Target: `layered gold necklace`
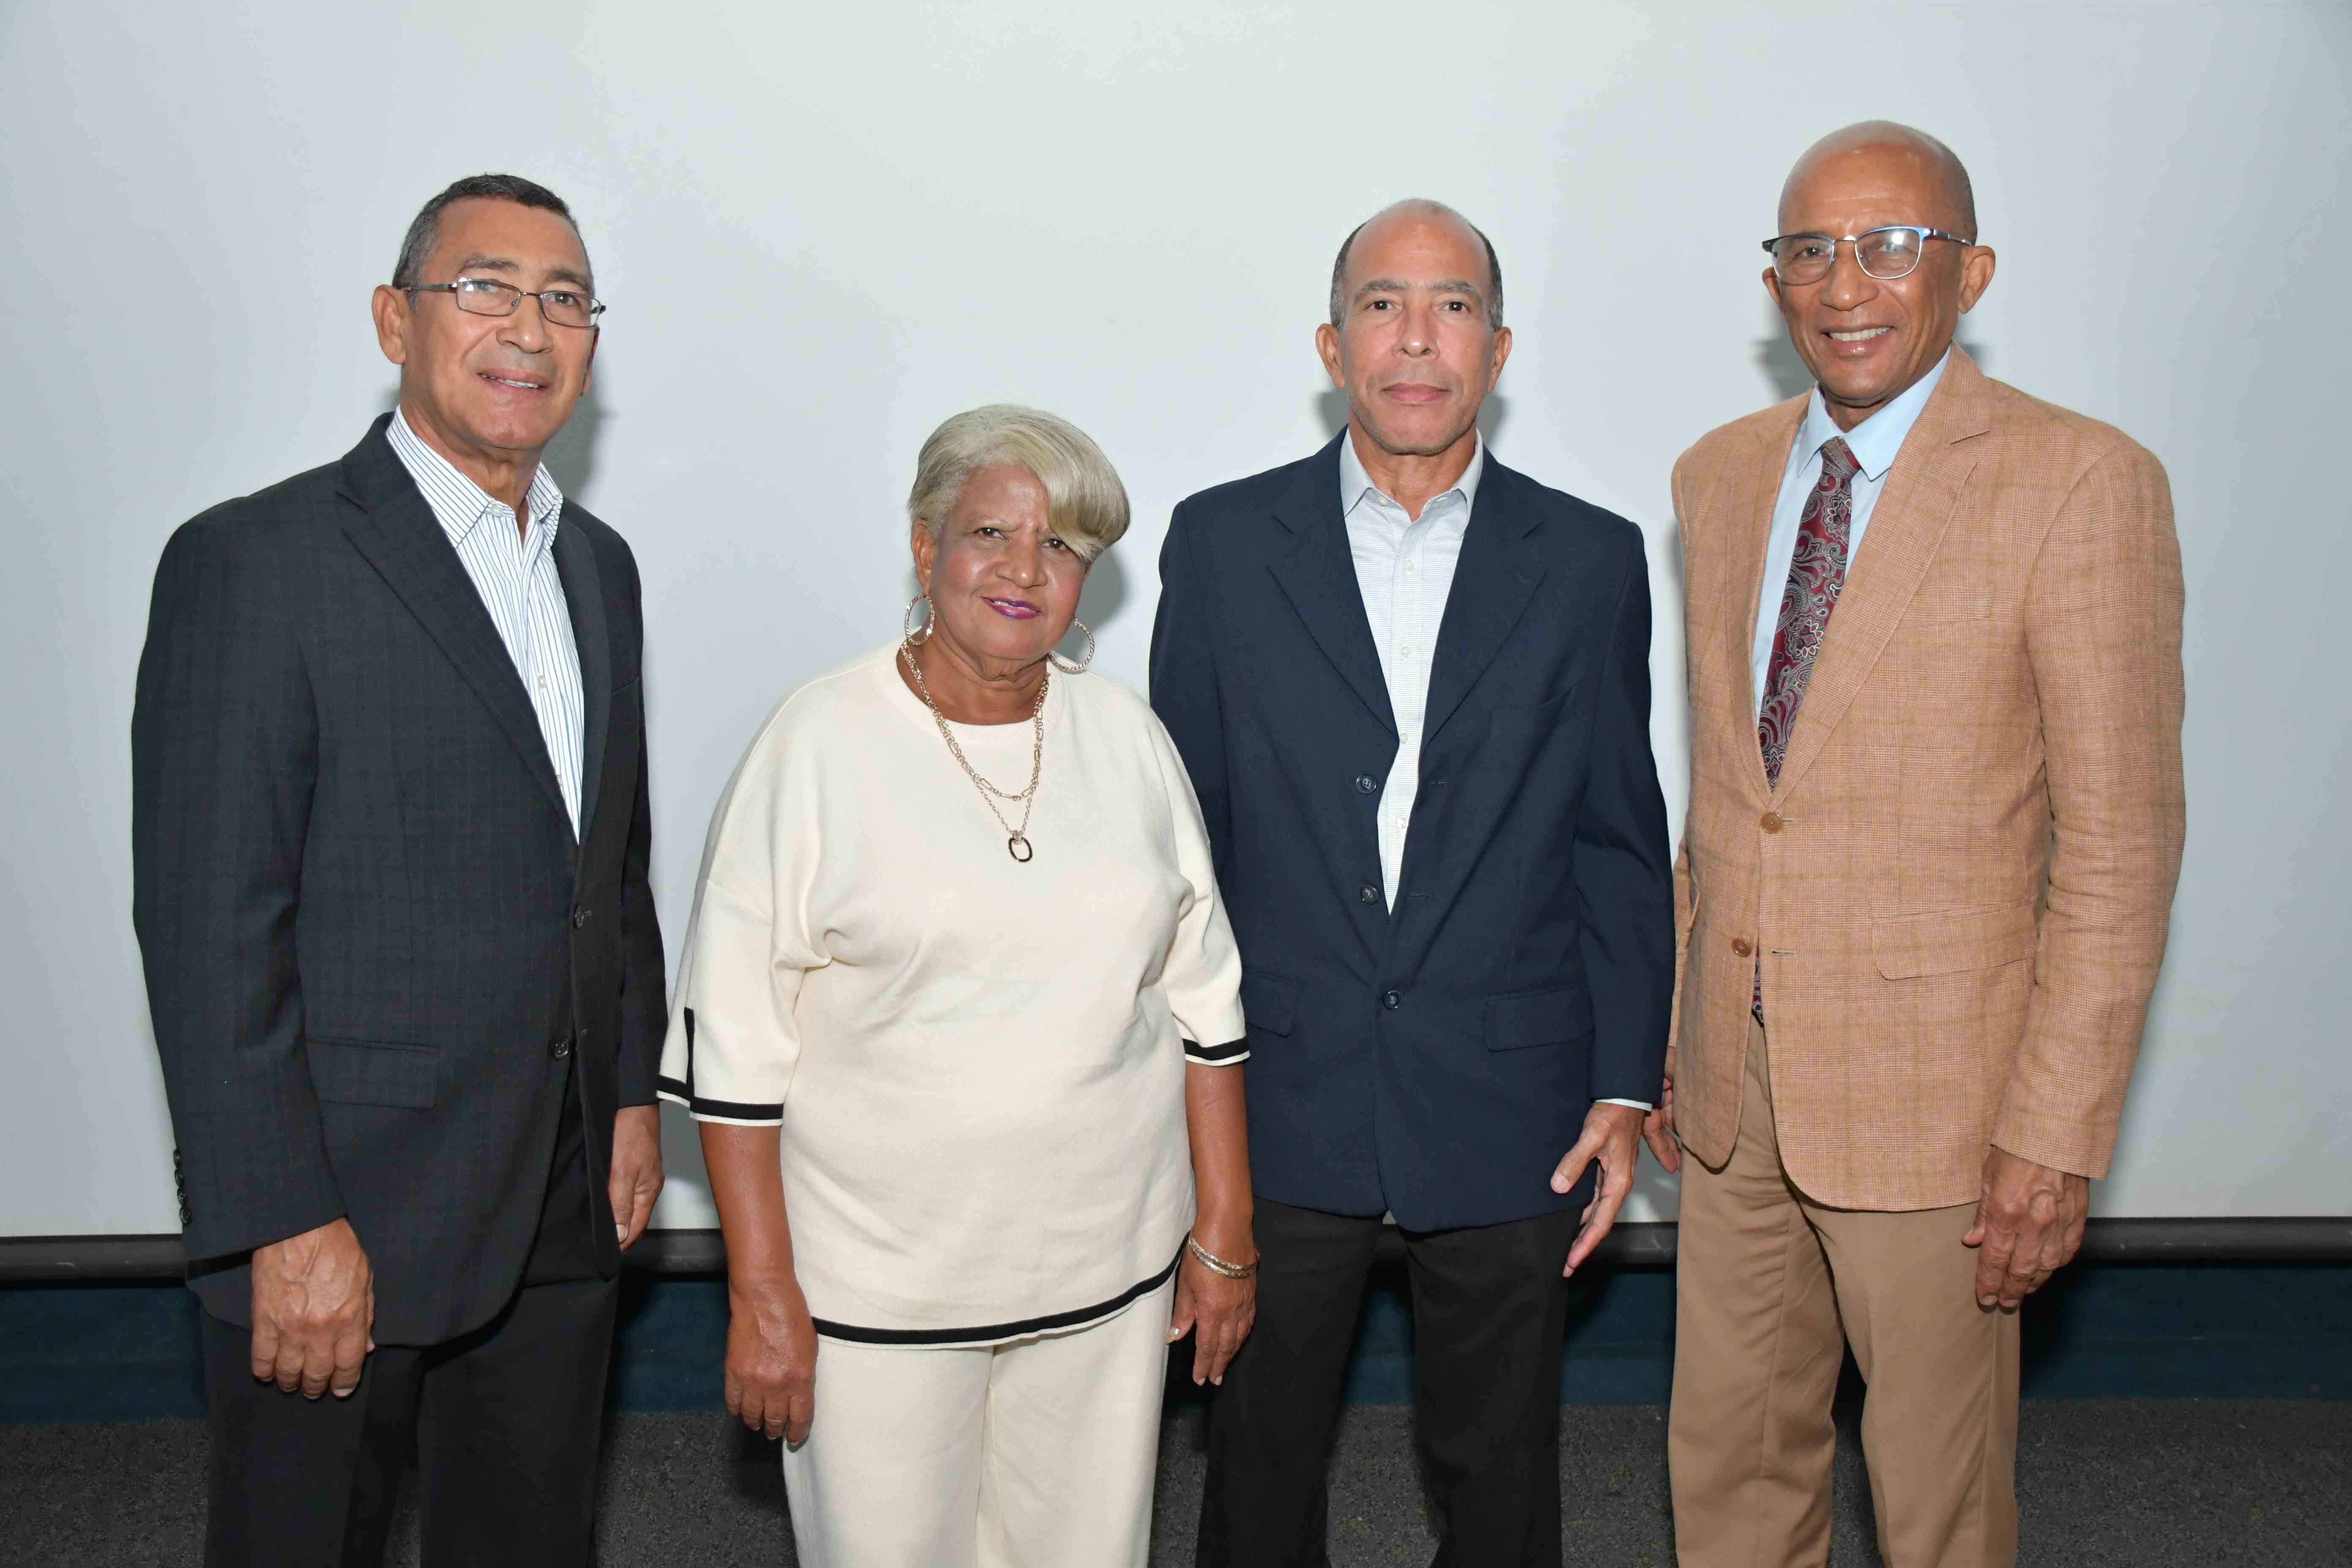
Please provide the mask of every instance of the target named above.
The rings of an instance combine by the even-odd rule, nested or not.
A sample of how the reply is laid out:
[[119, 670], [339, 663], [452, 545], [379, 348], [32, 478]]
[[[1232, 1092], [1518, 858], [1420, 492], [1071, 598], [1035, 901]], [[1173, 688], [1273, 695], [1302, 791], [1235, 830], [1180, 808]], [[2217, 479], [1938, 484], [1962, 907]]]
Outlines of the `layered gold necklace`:
[[[1031, 716], [1034, 731], [1032, 775], [1026, 788], [1016, 794], [1002, 790], [981, 774], [968, 760], [950, 727], [929, 695], [916, 653], [917, 643], [910, 633], [902, 642], [900, 652], [918, 692], [954, 758], [1007, 835], [1007, 852], [1016, 863], [1027, 864], [1034, 853], [1025, 832], [1042, 775], [1043, 711], [1050, 684], [1052, 663], [1047, 659]], [[1022, 803], [1023, 816], [1017, 826], [1007, 820], [996, 803], [998, 799]]]

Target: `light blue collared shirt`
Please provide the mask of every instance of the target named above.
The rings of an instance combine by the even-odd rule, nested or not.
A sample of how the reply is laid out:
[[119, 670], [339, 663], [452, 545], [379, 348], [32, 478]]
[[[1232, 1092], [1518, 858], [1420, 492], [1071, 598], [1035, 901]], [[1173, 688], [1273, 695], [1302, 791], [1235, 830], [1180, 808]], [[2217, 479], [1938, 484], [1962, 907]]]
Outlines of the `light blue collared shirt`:
[[1417, 796], [1422, 736], [1433, 652], [1484, 468], [1483, 437], [1475, 438], [1473, 458], [1456, 484], [1429, 500], [1415, 520], [1371, 480], [1356, 450], [1352, 429], [1340, 445], [1340, 501], [1360, 592], [1398, 732], [1398, 748], [1380, 798], [1377, 831], [1385, 900], [1392, 912], [1411, 817]]
[[1873, 508], [1895, 459], [1949, 363], [1949, 350], [1927, 374], [1851, 431], [1839, 431], [1817, 386], [1811, 395], [1807, 415], [1792, 445], [1772, 518], [1752, 654], [1753, 687], [1759, 710], [1803, 505], [1822, 472], [1821, 447], [1842, 434], [1860, 467], [1850, 481], [1852, 504], [1847, 567], [1849, 575], [1859, 554]]
[[[1428, 501], [1416, 520], [1372, 481], [1357, 451], [1352, 428], [1341, 442], [1339, 498], [1360, 588], [1398, 731], [1398, 748], [1381, 795], [1376, 828], [1385, 901], [1392, 913], [1419, 779], [1423, 728], [1435, 646], [1485, 468], [1483, 437], [1476, 438], [1471, 461], [1455, 485]], [[1605, 1101], [1647, 1111], [1650, 1102], [1612, 1098]]]

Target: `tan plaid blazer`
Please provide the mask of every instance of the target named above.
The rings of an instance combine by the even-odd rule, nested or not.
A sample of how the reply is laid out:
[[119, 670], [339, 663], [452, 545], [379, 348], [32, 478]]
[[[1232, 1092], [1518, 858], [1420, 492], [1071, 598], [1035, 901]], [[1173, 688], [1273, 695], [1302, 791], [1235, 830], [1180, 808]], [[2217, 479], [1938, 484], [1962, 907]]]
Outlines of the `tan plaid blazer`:
[[2105, 1175], [2162, 952], [2183, 840], [2181, 572], [2168, 479], [2155, 458], [2116, 430], [1989, 380], [1958, 350], [1893, 466], [1825, 636], [1776, 789], [1768, 785], [1758, 741], [1751, 655], [1769, 521], [1806, 399], [1795, 398], [1710, 433], [1678, 460], [1672, 488], [1682, 534], [1692, 716], [1692, 797], [1676, 872], [1675, 1121], [1685, 1145], [1712, 1166], [1728, 1159], [1738, 1124], [1753, 974], [1759, 957], [1776, 1118], [1785, 1169], [1803, 1193], [1831, 1206], [1895, 1212], [1973, 1202], [1988, 1143], [2069, 1173]]

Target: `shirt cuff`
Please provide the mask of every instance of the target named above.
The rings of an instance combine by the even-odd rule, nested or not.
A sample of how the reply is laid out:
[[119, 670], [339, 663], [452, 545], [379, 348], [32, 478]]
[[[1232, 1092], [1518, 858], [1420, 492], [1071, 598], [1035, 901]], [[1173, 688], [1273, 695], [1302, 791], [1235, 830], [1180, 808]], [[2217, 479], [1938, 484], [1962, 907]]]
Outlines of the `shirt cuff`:
[[1216, 1045], [1203, 1045], [1187, 1038], [1182, 1041], [1183, 1052], [1188, 1062], [1207, 1066], [1224, 1066], [1236, 1065], [1247, 1059], [1250, 1054], [1245, 1036], [1232, 1041]]
[[1655, 1109], [1652, 1103], [1634, 1100], [1609, 1097], [1596, 1100], [1596, 1103], [1605, 1103], [1624, 1106], [1648, 1112]]

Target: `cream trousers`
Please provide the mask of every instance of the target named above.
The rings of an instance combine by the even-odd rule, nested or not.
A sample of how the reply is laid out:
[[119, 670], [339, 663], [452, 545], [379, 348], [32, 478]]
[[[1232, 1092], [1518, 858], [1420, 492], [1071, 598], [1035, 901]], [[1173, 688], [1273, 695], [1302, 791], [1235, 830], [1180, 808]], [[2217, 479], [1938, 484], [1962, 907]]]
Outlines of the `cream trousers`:
[[800, 1563], [813, 1568], [1145, 1568], [1174, 1284], [1172, 1280], [1110, 1320], [1074, 1331], [977, 1349], [880, 1347], [822, 1339], [815, 1371], [815, 1411], [808, 1441], [783, 1455], [783, 1469]]

